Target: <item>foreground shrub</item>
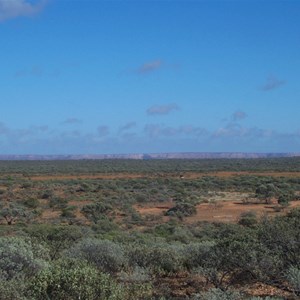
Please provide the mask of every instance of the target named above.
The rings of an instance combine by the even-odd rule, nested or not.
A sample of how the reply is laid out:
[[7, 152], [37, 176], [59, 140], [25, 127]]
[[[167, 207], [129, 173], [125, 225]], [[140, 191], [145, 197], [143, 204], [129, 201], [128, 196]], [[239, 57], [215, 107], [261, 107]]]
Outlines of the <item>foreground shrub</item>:
[[184, 263], [185, 267], [189, 270], [191, 270], [203, 265], [203, 263], [208, 257], [211, 250], [216, 243], [211, 241], [202, 241], [204, 242], [196, 243], [192, 243], [188, 245], [185, 246], [182, 250], [182, 255], [184, 259]]
[[38, 300], [50, 299], [53, 300], [72, 300], [76, 299], [93, 300], [121, 300], [144, 299], [151, 295], [151, 289], [147, 286], [142, 284], [138, 285], [132, 284], [119, 284], [108, 274], [104, 274], [94, 267], [83, 261], [67, 259], [68, 260], [60, 260], [55, 263], [49, 268], [43, 271], [30, 282], [28, 297]]
[[171, 273], [179, 271], [182, 267], [182, 260], [181, 256], [182, 248], [166, 244], [157, 244], [159, 245], [149, 246], [147, 245], [131, 247], [128, 248], [127, 253], [129, 261], [129, 265], [133, 267], [137, 266], [150, 269], [153, 273]]
[[29, 236], [38, 243], [47, 245], [50, 250], [50, 256], [52, 260], [58, 259], [61, 255], [64, 250], [69, 248], [80, 239], [81, 239], [84, 233], [80, 227], [76, 226], [56, 226], [45, 224], [41, 224], [29, 227], [26, 231]]
[[284, 300], [284, 298], [278, 297], [273, 297], [269, 296], [265, 297], [255, 296], [253, 296], [249, 298], [245, 298], [248, 300]]
[[295, 267], [290, 267], [287, 273], [286, 277], [293, 290], [296, 295], [300, 296], [300, 269]]
[[41, 246], [37, 246], [32, 244], [30, 240], [18, 237], [0, 237], [0, 280], [10, 280], [20, 278], [28, 278], [33, 276], [43, 269], [47, 264], [43, 258], [47, 258], [47, 250]]
[[230, 237], [222, 238], [212, 247], [208, 253], [206, 251], [205, 259], [199, 261], [199, 266], [195, 271], [205, 277], [207, 281], [214, 285], [214, 287], [224, 290], [235, 284], [240, 284], [259, 281], [264, 282], [268, 282], [271, 278], [276, 278], [278, 269], [280, 269], [280, 262], [276, 256], [272, 256], [270, 251], [263, 245], [257, 241], [255, 235], [249, 231], [243, 230], [242, 232]]
[[207, 292], [203, 293], [200, 295], [195, 297], [194, 300], [198, 299], [205, 300], [238, 300], [242, 299], [241, 294], [237, 292], [231, 291], [224, 291], [220, 289], [214, 288]]
[[67, 252], [66, 256], [77, 259], [85, 259], [103, 272], [114, 273], [121, 271], [122, 268], [127, 265], [127, 260], [124, 254], [124, 252], [121, 246], [117, 244], [107, 240], [88, 239], [84, 239]]
[[26, 286], [24, 281], [22, 280], [10, 280], [8, 281], [0, 281], [0, 300], [29, 300], [23, 295], [25, 294]]
[[85, 299], [121, 299], [122, 292], [120, 288], [111, 278], [108, 274], [101, 273], [96, 269], [86, 264], [85, 262], [76, 260], [65, 260], [63, 261], [58, 261], [50, 266], [51, 267], [43, 271], [31, 281], [31, 285], [29, 291], [29, 296], [39, 300], [49, 299], [62, 300]]

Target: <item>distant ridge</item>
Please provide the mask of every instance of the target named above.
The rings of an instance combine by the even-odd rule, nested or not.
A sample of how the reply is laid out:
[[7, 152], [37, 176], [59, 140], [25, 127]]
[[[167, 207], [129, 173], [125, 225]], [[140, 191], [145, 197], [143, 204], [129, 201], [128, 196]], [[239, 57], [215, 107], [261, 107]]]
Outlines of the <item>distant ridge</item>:
[[163, 159], [209, 159], [232, 158], [269, 158], [292, 157], [296, 157], [300, 156], [300, 152], [298, 153], [255, 153], [233, 152], [179, 152], [177, 153], [169, 153], [129, 154], [97, 154], [75, 155], [0, 155], [0, 160], [66, 160], [82, 160], [93, 159], [97, 160], [112, 159], [133, 159], [140, 160]]

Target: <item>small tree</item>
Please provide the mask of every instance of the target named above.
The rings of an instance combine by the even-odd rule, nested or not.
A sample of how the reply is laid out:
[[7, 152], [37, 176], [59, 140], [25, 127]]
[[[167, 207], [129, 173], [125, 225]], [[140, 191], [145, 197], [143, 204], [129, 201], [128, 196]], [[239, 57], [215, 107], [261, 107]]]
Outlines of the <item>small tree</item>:
[[286, 192], [282, 192], [279, 196], [278, 200], [278, 204], [283, 208], [285, 208], [289, 206], [290, 202], [293, 198], [293, 196], [294, 196], [292, 192], [288, 191]]
[[22, 219], [26, 219], [29, 215], [29, 213], [30, 212], [26, 211], [25, 207], [17, 204], [11, 203], [7, 206], [2, 206], [0, 213], [0, 216], [5, 219], [8, 225], [12, 225], [14, 223], [18, 220]]
[[255, 193], [256, 197], [260, 199], [265, 201], [266, 204], [270, 204], [272, 198], [278, 195], [279, 189], [271, 183], [268, 184], [264, 185], [261, 185], [257, 188]]

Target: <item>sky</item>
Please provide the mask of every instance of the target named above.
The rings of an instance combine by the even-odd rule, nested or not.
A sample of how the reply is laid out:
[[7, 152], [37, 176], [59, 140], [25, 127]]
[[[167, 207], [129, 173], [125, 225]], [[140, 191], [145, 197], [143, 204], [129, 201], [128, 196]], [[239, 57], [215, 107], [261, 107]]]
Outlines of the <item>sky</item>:
[[300, 152], [300, 0], [242, 0], [146, 1], [58, 0], [0, 0], [0, 154], [99, 154], [187, 152]]

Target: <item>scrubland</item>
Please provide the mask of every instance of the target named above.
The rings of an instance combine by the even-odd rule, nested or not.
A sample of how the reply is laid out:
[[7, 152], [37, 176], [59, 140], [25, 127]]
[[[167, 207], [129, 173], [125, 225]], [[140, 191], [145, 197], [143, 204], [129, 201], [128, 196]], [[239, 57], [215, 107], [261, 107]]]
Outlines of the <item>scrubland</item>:
[[0, 299], [59, 299], [63, 300], [74, 299], [129, 299], [221, 299], [299, 299], [300, 293], [300, 158], [274, 158], [270, 159], [132, 160], [34, 161], [0, 161]]

